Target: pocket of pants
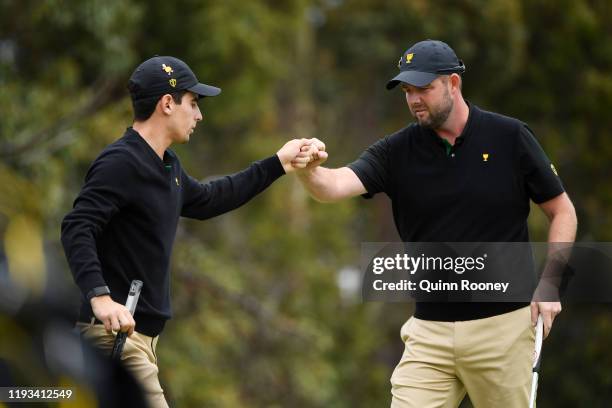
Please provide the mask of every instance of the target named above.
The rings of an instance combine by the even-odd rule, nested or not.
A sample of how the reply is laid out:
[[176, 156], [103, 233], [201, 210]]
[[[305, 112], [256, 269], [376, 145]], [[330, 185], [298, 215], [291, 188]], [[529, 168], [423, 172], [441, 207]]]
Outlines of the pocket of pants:
[[157, 337], [155, 337], [151, 339], [151, 349], [154, 359], [154, 363], [157, 364], [157, 355], [156, 353]]
[[81, 335], [81, 337], [95, 347], [100, 349], [106, 352], [110, 353], [114, 345], [115, 335], [111, 333], [107, 333], [103, 325], [99, 324], [93, 325], [85, 324], [84, 326], [80, 326], [79, 328]]
[[529, 307], [527, 307], [527, 315], [529, 327], [531, 329], [531, 333], [534, 340], [535, 339], [536, 327], [536, 325], [533, 325], [531, 318], [531, 308]]

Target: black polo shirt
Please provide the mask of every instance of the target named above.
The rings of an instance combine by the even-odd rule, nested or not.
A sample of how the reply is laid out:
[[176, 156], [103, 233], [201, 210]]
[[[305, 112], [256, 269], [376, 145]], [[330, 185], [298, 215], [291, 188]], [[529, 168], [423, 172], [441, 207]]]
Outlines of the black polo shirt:
[[[529, 242], [527, 220], [530, 210], [529, 199], [540, 204], [557, 196], [565, 190], [554, 168], [527, 125], [518, 120], [482, 110], [470, 103], [467, 125], [450, 150], [435, 131], [413, 124], [380, 140], [371, 146], [354, 162], [348, 165], [360, 179], [367, 191], [366, 198], [380, 192], [386, 193], [392, 201], [394, 222], [403, 242]], [[518, 303], [417, 303], [415, 317], [428, 320], [451, 321], [468, 320], [492, 316], [514, 310], [526, 304]]]

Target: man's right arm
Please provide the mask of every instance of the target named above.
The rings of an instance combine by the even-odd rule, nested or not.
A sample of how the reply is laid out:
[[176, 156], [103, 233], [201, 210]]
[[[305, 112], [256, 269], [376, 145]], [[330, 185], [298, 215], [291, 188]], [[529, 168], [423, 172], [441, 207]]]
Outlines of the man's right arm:
[[129, 173], [129, 162], [123, 158], [112, 155], [106, 155], [97, 160], [91, 167], [83, 187], [74, 204], [74, 208], [67, 214], [62, 223], [61, 230], [61, 239], [68, 262], [75, 281], [86, 300], [90, 302], [94, 314], [97, 319], [103, 322], [107, 330], [119, 330], [132, 332], [135, 324], [131, 315], [124, 305], [114, 302], [108, 294], [108, 289], [102, 273], [100, 261], [98, 257], [96, 240], [113, 216], [126, 202], [126, 195], [129, 190], [128, 183], [124, 184], [125, 179]]
[[318, 166], [302, 170], [297, 171], [298, 178], [313, 198], [320, 202], [335, 202], [347, 198], [361, 195], [367, 193], [366, 189], [361, 181], [353, 171], [347, 167], [333, 169]]

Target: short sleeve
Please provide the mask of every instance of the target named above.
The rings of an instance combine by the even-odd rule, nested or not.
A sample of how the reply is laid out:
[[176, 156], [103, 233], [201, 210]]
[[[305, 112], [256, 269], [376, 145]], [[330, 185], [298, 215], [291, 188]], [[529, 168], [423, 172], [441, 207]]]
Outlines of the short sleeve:
[[537, 141], [533, 133], [526, 125], [522, 125], [519, 137], [519, 143], [520, 169], [526, 191], [528, 195], [535, 203], [539, 204], [549, 200], [564, 192], [563, 186], [556, 169], [543, 150]]
[[369, 198], [380, 192], [390, 193], [390, 147], [388, 137], [385, 137], [372, 145], [365, 150], [358, 159], [347, 166], [355, 173], [365, 187], [367, 192], [364, 197]]

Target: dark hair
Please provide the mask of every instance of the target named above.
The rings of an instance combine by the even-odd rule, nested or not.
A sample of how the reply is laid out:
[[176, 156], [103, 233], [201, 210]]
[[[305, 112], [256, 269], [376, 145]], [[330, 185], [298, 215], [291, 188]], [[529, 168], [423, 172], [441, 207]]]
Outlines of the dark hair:
[[[158, 102], [163, 95], [161, 96], [157, 96], [135, 100], [132, 97], [132, 104], [134, 112], [134, 121], [144, 121], [150, 118], [153, 113]], [[180, 105], [183, 97], [187, 91], [186, 90], [182, 90], [170, 94], [172, 97], [175, 103]]]

